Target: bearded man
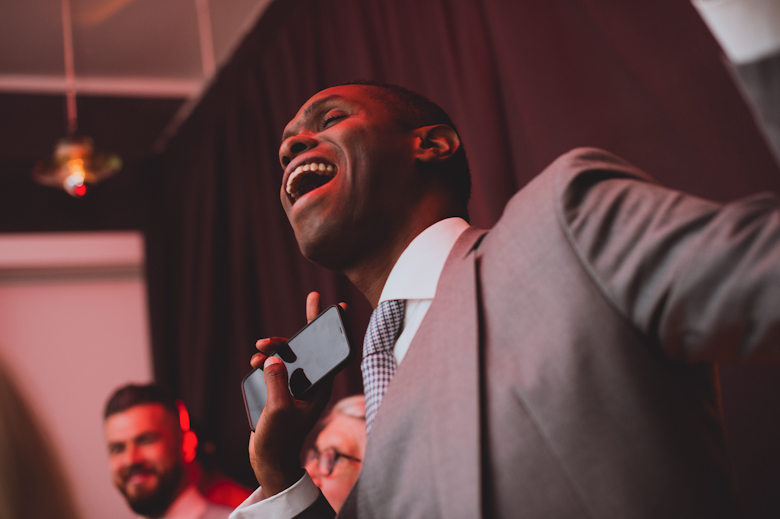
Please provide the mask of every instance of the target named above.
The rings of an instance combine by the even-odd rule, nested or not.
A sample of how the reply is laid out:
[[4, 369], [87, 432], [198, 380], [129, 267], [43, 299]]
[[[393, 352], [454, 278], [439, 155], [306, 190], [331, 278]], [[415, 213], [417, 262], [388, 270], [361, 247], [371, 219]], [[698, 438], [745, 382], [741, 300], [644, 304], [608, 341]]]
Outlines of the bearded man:
[[166, 390], [155, 384], [145, 385], [128, 385], [117, 390], [107, 402], [104, 415], [104, 430], [109, 456], [109, 465], [114, 484], [123, 495], [131, 509], [141, 517], [153, 519], [225, 519], [232, 509], [208, 502], [190, 482], [186, 467], [195, 460], [197, 439], [193, 431], [182, 428], [179, 406]]

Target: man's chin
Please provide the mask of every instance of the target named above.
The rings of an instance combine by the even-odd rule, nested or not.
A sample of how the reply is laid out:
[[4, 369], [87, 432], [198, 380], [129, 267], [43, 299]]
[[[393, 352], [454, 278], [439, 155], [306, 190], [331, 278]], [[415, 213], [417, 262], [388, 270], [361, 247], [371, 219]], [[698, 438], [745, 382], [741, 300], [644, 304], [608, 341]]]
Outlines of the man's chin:
[[165, 478], [154, 478], [155, 481], [149, 480], [142, 482], [128, 484], [120, 489], [131, 509], [138, 515], [153, 517], [162, 516], [177, 497], [177, 493], [178, 481]]
[[125, 494], [129, 506], [138, 515], [151, 517], [162, 516], [172, 503], [176, 496], [160, 492], [140, 493], [133, 495]]
[[125, 487], [122, 491], [129, 506], [136, 514], [151, 517], [158, 517], [163, 515], [176, 497], [172, 492], [161, 491], [159, 485], [154, 485], [151, 489], [141, 485], [134, 485], [129, 487]]

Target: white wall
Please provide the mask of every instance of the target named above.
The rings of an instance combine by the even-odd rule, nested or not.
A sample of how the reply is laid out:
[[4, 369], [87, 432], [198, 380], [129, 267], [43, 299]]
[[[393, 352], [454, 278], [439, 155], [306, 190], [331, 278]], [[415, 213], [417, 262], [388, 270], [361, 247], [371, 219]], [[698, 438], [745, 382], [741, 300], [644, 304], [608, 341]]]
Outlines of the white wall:
[[110, 480], [102, 428], [102, 409], [109, 394], [119, 385], [129, 381], [146, 382], [152, 380], [145, 282], [143, 276], [143, 240], [140, 232], [114, 233], [69, 233], [22, 235], [0, 235], [0, 352], [49, 433], [69, 477], [80, 510], [84, 519], [125, 518], [134, 517]]

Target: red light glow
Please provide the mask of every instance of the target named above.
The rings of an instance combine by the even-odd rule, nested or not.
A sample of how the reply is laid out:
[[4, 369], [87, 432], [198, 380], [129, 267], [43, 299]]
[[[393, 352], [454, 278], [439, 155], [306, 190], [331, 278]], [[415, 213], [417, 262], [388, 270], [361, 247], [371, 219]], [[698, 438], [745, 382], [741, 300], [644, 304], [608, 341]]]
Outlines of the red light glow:
[[190, 430], [190, 419], [188, 411], [184, 404], [181, 400], [177, 400], [177, 405], [179, 412], [180, 425], [182, 430], [186, 432]]

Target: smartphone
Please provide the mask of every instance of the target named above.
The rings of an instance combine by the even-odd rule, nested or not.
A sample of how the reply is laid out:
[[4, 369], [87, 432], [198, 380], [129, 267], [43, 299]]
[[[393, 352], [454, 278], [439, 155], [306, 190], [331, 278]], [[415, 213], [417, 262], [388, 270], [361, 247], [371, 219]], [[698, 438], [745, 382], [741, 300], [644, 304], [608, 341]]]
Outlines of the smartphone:
[[[326, 376], [340, 371], [355, 358], [356, 352], [349, 338], [347, 330], [344, 324], [342, 307], [332, 304], [290, 339], [274, 354], [283, 360], [287, 368], [288, 376], [288, 384], [291, 394], [298, 399], [305, 398], [307, 392]], [[242, 389], [247, 416], [253, 432], [267, 400], [267, 392], [262, 369], [255, 369], [242, 380]]]

